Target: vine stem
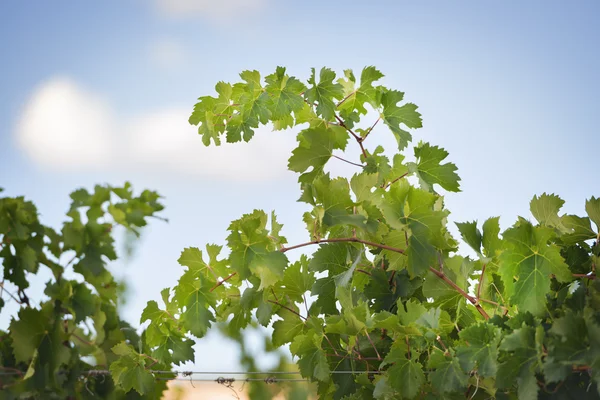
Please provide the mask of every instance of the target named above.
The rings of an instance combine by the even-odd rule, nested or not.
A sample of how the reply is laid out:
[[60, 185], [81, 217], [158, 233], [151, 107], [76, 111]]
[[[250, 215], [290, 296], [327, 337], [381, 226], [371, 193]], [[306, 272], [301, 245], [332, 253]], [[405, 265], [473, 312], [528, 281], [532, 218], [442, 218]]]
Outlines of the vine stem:
[[366, 159], [367, 155], [367, 154], [365, 149], [362, 143], [363, 139], [349, 128], [346, 125], [342, 119], [337, 115], [335, 115], [335, 117], [339, 124], [347, 130], [355, 139], [359, 145], [361, 149], [362, 154]]
[[369, 332], [365, 330], [366, 336], [368, 340], [372, 346], [377, 356], [378, 361], [379, 360], [382, 360], [382, 358], [377, 349], [369, 334]]
[[[355, 242], [403, 254], [406, 254], [403, 249], [396, 248], [382, 244], [377, 243], [364, 240], [357, 238], [352, 237], [348, 238], [342, 238], [320, 239], [288, 247], [282, 247], [279, 251], [284, 253], [291, 250], [311, 245], [323, 243], [348, 242]], [[430, 266], [429, 270], [449, 285], [476, 307], [477, 311], [487, 320], [490, 318], [486, 311], [481, 306], [478, 300], [464, 291], [442, 272]]]
[[268, 302], [275, 304], [293, 313], [302, 319], [306, 321], [307, 319], [308, 318], [301, 315], [301, 314], [294, 310], [282, 304], [277, 301], [272, 300], [268, 300]]
[[483, 283], [484, 275], [486, 267], [486, 264], [483, 264], [478, 288], [477, 293], [477, 300], [479, 300], [481, 296], [480, 296], [482, 284]]
[[328, 343], [329, 343], [335, 354], [335, 356], [339, 356], [339, 354], [336, 349], [333, 345], [331, 341], [327, 335], [328, 334], [324, 334], [324, 336]]
[[362, 138], [361, 136], [361, 141], [364, 141], [371, 132], [381, 119], [381, 117], [378, 117], [374, 124], [373, 124], [365, 134]]
[[591, 280], [595, 280], [596, 279], [596, 275], [594, 274], [590, 275], [586, 274], [572, 274], [573, 277], [580, 278], [586, 278]]
[[234, 272], [222, 280], [220, 281], [214, 286], [210, 289], [210, 292], [212, 292], [217, 288], [227, 281], [228, 280], [235, 276], [238, 273]]
[[386, 185], [382, 185], [383, 188], [386, 189], [394, 183], [408, 175], [408, 172], [407, 172], [402, 175], [396, 178], [390, 182]]
[[352, 237], [347, 238], [341, 238], [319, 239], [313, 241], [307, 242], [292, 246], [288, 247], [282, 247], [279, 251], [284, 253], [291, 250], [307, 246], [312, 245], [323, 243], [349, 242], [361, 243], [366, 245], [383, 249], [402, 254], [405, 254], [405, 250], [369, 241], [358, 238]]
[[2, 293], [6, 292], [13, 300], [19, 304], [23, 304], [16, 296], [9, 291], [5, 289], [4, 284], [4, 279], [1, 283], [0, 281], [0, 288], [2, 291]]
[[501, 308], [506, 312], [508, 312], [508, 308], [497, 302], [491, 300], [485, 299], [479, 299], [479, 301], [494, 305], [497, 307]]
[[364, 165], [352, 162], [336, 155], [332, 154], [332, 157], [336, 158], [342, 161], [355, 166], [362, 168], [364, 168]]
[[442, 272], [432, 267], [429, 267], [429, 270], [458, 292], [459, 293], [476, 307], [477, 311], [487, 320], [490, 318], [486, 311], [482, 308], [477, 299], [467, 293], [461, 288], [457, 285]]
[[353, 91], [345, 97], [339, 102], [337, 103], [336, 108], [343, 104], [346, 100], [356, 93], [356, 91]]
[[0, 366], [0, 370], [6, 371], [13, 372], [16, 374], [21, 376], [21, 378], [24, 374], [22, 370], [21, 372], [20, 370], [15, 368], [7, 367]]

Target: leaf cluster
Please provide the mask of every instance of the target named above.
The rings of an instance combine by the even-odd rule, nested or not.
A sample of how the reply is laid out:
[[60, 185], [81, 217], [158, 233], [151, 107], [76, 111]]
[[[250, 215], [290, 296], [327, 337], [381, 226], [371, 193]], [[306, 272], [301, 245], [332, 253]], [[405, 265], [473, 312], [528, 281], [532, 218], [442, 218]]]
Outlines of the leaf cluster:
[[[31, 398], [137, 398], [158, 398], [165, 387], [164, 381], [157, 384], [150, 368], [151, 362], [143, 353], [147, 348], [144, 335], [140, 337], [118, 314], [118, 303], [125, 287], [111, 274], [107, 264], [117, 259], [115, 244], [115, 229], [119, 227], [137, 236], [148, 220], [163, 209], [158, 193], [147, 190], [136, 196], [127, 182], [123, 187], [96, 186], [92, 192], [80, 188], [71, 194], [71, 205], [67, 213], [68, 219], [59, 231], [41, 224], [36, 206], [22, 197], [0, 197], [0, 258], [3, 268], [3, 276], [0, 288], [0, 310], [9, 302], [17, 303], [19, 311], [12, 319], [7, 331], [0, 331], [0, 399]], [[43, 293], [30, 293], [29, 283], [32, 277], [42, 272], [51, 275]], [[113, 373], [114, 380], [93, 371], [108, 369]], [[154, 363], [153, 368], [170, 369], [170, 363]]]
[[[303, 83], [280, 67], [261, 82], [258, 71], [243, 71], [240, 84], [217, 83], [218, 97], [201, 97], [190, 118], [207, 146], [211, 140], [218, 145], [222, 134], [229, 141], [250, 140], [259, 124], [271, 123], [275, 129], [299, 127], [297, 148], [293, 150], [287, 168], [299, 174], [300, 199], [308, 208], [303, 217], [307, 232], [307, 242], [288, 246], [275, 217], [257, 209], [230, 224], [226, 255], [199, 262], [183, 275], [195, 274], [203, 300], [202, 335], [216, 321], [223, 322], [230, 333], [240, 332], [254, 322], [273, 329], [272, 344], [276, 347], [288, 345], [302, 375], [318, 384], [318, 397], [338, 399], [453, 398], [540, 398], [578, 393], [589, 398], [598, 396], [600, 352], [597, 341], [600, 318], [598, 283], [595, 272], [599, 254], [600, 200], [592, 197], [586, 204], [586, 216], [559, 215], [563, 202], [557, 195], [534, 196], [530, 208], [535, 221], [520, 217], [512, 226], [501, 232], [499, 218], [490, 218], [480, 226], [475, 222], [457, 223], [461, 238], [476, 253], [476, 258], [459, 256], [459, 241], [449, 234], [443, 193], [460, 191], [456, 165], [446, 161], [448, 151], [423, 141], [412, 147], [415, 162], [405, 162], [414, 129], [423, 125], [416, 105], [404, 101], [404, 93], [384, 87], [377, 82], [384, 76], [375, 67], [365, 67], [358, 78], [349, 69], [339, 78], [326, 67]], [[357, 169], [351, 179], [330, 176], [326, 164], [342, 161]], [[384, 133], [396, 138], [397, 148], [388, 153], [380, 145], [366, 146]], [[359, 160], [350, 161], [341, 157], [352, 141], [362, 152]], [[288, 254], [313, 249], [294, 261]], [[193, 252], [200, 255], [200, 249], [185, 249], [182, 259]]]

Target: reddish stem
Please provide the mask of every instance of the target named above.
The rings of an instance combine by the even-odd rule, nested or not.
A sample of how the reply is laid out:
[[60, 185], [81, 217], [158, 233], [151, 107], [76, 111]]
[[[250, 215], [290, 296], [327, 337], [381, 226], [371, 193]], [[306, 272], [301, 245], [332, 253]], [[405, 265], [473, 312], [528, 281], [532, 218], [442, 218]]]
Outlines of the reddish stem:
[[234, 272], [222, 280], [218, 282], [215, 286], [210, 289], [210, 292], [212, 292], [217, 288], [227, 281], [233, 277], [238, 273]]
[[283, 247], [278, 251], [285, 252], [295, 249], [311, 245], [323, 243], [348, 242], [353, 242], [365, 244], [365, 245], [379, 248], [402, 254], [404, 254], [405, 250], [373, 242], [367, 241], [362, 239], [350, 237], [351, 238], [342, 238], [320, 239], [303, 243], [296, 245], [288, 247]]
[[468, 294], [461, 288], [457, 285], [442, 272], [432, 267], [429, 267], [429, 270], [436, 275], [454, 289], [475, 306], [479, 313], [487, 320], [490, 318], [486, 311], [482, 308], [477, 299], [473, 297]]
[[382, 185], [383, 188], [386, 189], [394, 183], [408, 175], [408, 172], [396, 178], [390, 182], [386, 185]]
[[272, 300], [268, 300], [268, 302], [275, 304], [293, 313], [299, 317], [304, 320], [307, 320], [307, 317], [305, 317], [300, 314], [296, 311], [276, 301]]

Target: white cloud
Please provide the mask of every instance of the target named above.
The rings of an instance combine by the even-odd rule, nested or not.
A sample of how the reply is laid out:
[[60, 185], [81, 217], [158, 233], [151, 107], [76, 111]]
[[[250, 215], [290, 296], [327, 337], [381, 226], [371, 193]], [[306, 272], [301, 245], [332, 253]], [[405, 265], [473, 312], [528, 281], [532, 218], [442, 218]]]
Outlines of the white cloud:
[[171, 39], [163, 39], [165, 38], [154, 41], [149, 47], [149, 54], [150, 60], [161, 68], [166, 69], [173, 69], [181, 66], [186, 63], [186, 52], [184, 46], [180, 43]]
[[176, 175], [189, 174], [213, 178], [252, 181], [277, 179], [287, 173], [287, 161], [295, 143], [294, 135], [289, 132], [271, 132], [267, 127], [257, 129], [255, 136], [249, 143], [225, 143], [220, 146], [204, 146], [194, 127], [187, 122], [191, 108], [181, 109], [176, 108], [160, 110], [118, 119], [108, 103], [96, 95], [82, 89], [68, 79], [58, 78], [41, 85], [31, 96], [17, 122], [15, 132], [16, 143], [35, 162], [44, 167], [60, 171], [68, 170], [87, 171], [132, 171], [136, 170], [172, 173]]
[[75, 164], [84, 167], [107, 165], [111, 160], [111, 135], [115, 130], [114, 120], [107, 103], [99, 97], [82, 90], [72, 81], [66, 78], [56, 78], [42, 86], [33, 94], [20, 117], [16, 127], [18, 144], [27, 151], [30, 156], [43, 164], [51, 164], [57, 167], [68, 167]]
[[262, 9], [266, 3], [266, 0], [155, 0], [155, 4], [159, 13], [173, 17], [203, 17], [209, 19], [221, 21], [225, 19], [239, 16], [254, 11]]

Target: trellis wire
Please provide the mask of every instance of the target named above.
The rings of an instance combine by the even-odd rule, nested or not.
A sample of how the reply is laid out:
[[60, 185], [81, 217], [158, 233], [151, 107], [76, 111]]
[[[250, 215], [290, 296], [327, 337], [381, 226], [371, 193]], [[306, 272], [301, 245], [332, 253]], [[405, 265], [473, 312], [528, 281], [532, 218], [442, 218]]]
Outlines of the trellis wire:
[[[260, 371], [250, 371], [246, 372], [240, 371], [235, 372], [231, 371], [172, 371], [150, 370], [148, 371], [154, 374], [167, 374], [174, 375], [177, 377], [188, 377], [192, 375], [270, 375], [295, 375], [302, 374], [298, 371], [268, 371], [264, 372]], [[339, 371], [330, 371], [330, 374], [352, 374], [356, 375], [364, 373], [371, 374], [380, 374], [384, 371]], [[81, 373], [82, 376], [109, 375], [111, 371], [105, 370], [89, 370]], [[26, 371], [0, 371], [0, 375], [25, 375]], [[172, 379], [170, 378], [160, 378], [163, 379]], [[261, 380], [263, 378], [255, 378]], [[250, 379], [254, 379], [254, 378], [247, 378]]]

